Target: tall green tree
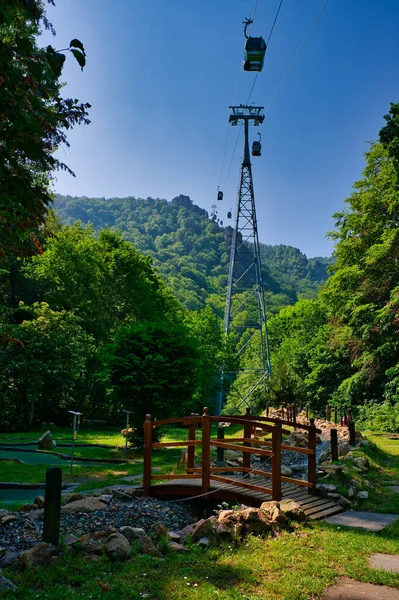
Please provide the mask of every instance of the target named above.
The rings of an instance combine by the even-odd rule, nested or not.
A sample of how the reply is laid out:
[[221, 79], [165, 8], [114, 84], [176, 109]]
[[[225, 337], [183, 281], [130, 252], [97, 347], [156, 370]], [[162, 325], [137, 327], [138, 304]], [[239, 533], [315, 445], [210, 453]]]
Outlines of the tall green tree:
[[[1, 0], [0, 5], [0, 231], [0, 258], [6, 259], [8, 255], [23, 255], [36, 253], [40, 248], [40, 229], [53, 198], [49, 186], [53, 170], [60, 169], [72, 172], [67, 166], [54, 157], [54, 152], [62, 145], [69, 146], [65, 132], [78, 124], [90, 123], [87, 117], [89, 105], [70, 98], [63, 98], [61, 94], [62, 83], [60, 79], [66, 55], [64, 50], [60, 51], [49, 45], [45, 48], [40, 47], [37, 40], [42, 26], [55, 33], [46, 16], [44, 4], [41, 0]], [[82, 69], [85, 63], [85, 54], [83, 46], [79, 40], [73, 39], [67, 48], [75, 57]]]

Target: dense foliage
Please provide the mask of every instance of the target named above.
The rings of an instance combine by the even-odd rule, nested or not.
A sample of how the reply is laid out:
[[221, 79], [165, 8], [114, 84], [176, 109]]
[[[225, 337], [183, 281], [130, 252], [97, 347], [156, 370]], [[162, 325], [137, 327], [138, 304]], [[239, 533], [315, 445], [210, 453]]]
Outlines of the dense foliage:
[[[58, 51], [50, 45], [45, 48], [38, 47], [37, 38], [42, 26], [53, 31], [51, 24], [46, 19], [44, 4], [41, 0], [3, 0], [0, 4], [0, 222], [0, 258], [5, 258], [10, 254], [20, 255], [34, 253], [40, 248], [39, 228], [44, 221], [52, 196], [49, 186], [53, 169], [64, 169], [72, 173], [68, 167], [53, 156], [54, 151], [61, 145], [68, 145], [66, 131], [77, 124], [88, 123], [87, 112], [90, 105], [79, 103], [78, 99], [62, 98], [61, 93], [62, 84], [60, 80], [66, 51]], [[85, 63], [85, 52], [81, 42], [75, 39], [70, 42], [68, 50], [73, 54], [82, 68]]]
[[[77, 198], [56, 196], [55, 208], [63, 223], [71, 224], [78, 220], [85, 224], [91, 223], [97, 232], [104, 227], [118, 228], [126, 239], [132, 242], [140, 251], [153, 257], [154, 263], [169, 287], [187, 308], [195, 310], [208, 304], [221, 316], [223, 316], [232, 233], [232, 227], [222, 227], [216, 222], [208, 218], [207, 212], [197, 206], [186, 196], [178, 196], [170, 202], [161, 199], [111, 198]], [[328, 259], [309, 259], [297, 249], [287, 246], [268, 246], [261, 244], [263, 279], [268, 313], [276, 313], [283, 306], [293, 304], [300, 298], [315, 298], [320, 285], [326, 280]]]

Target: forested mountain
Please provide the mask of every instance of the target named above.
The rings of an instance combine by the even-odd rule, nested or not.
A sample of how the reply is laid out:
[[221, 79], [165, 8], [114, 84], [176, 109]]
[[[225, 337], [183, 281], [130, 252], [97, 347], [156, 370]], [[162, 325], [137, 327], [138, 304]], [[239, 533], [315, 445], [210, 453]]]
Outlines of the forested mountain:
[[[187, 307], [193, 310], [209, 304], [221, 314], [223, 310], [232, 234], [232, 227], [223, 227], [209, 217], [207, 212], [194, 204], [188, 196], [180, 195], [169, 202], [165, 199], [117, 198], [97, 198], [57, 196], [54, 207], [63, 224], [72, 224], [77, 220], [84, 224], [91, 223], [96, 230], [106, 227], [116, 228], [123, 232], [124, 239], [131, 241], [142, 253], [151, 255], [155, 265], [174, 293]], [[315, 298], [320, 285], [328, 278], [327, 267], [332, 259], [320, 258], [309, 259], [297, 249], [290, 246], [270, 246], [261, 244], [263, 274], [268, 312], [275, 313], [283, 306], [293, 304], [300, 298]]]

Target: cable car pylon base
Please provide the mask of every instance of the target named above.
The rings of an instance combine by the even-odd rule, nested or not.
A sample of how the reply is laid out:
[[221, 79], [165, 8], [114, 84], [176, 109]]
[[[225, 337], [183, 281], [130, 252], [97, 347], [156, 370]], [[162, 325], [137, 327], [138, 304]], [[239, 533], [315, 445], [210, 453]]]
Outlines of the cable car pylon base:
[[[232, 335], [237, 343], [236, 357], [239, 367], [233, 372], [223, 371], [221, 379], [221, 391], [218, 397], [218, 415], [222, 412], [224, 392], [227, 386], [236, 391], [239, 399], [236, 410], [250, 406], [251, 395], [261, 386], [266, 386], [271, 377], [271, 373], [267, 329], [267, 323], [261, 267], [261, 262], [249, 144], [249, 125], [259, 126], [263, 121], [265, 116], [261, 113], [263, 107], [247, 106], [230, 106], [232, 112], [228, 120], [233, 126], [244, 123], [244, 147], [237, 201], [236, 221], [232, 241], [226, 299], [224, 326], [226, 336]], [[240, 380], [240, 374], [248, 373], [248, 384], [244, 392], [239, 390], [235, 383]], [[250, 368], [246, 368], [243, 360], [244, 356], [252, 358]]]

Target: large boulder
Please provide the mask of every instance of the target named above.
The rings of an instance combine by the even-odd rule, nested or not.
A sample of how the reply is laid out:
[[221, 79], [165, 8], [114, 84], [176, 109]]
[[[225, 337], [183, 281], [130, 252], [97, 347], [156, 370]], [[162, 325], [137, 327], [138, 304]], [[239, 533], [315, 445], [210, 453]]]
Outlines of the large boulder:
[[298, 431], [296, 432], [292, 432], [288, 438], [284, 441], [285, 444], [297, 447], [306, 448], [308, 447], [308, 437], [307, 433], [303, 433], [303, 432]]
[[144, 530], [145, 529], [128, 526], [124, 526], [120, 528], [120, 532], [129, 542], [136, 541], [141, 538], [146, 537], [146, 534]]
[[91, 555], [102, 555], [102, 549], [106, 541], [107, 537], [104, 532], [94, 532], [89, 534], [85, 534], [79, 539], [80, 543], [81, 551], [86, 554]]
[[57, 549], [53, 545], [42, 542], [34, 546], [28, 550], [23, 553], [21, 558], [22, 562], [26, 567], [31, 568], [41, 567], [48, 566], [51, 562], [53, 557], [57, 553]]
[[279, 506], [281, 511], [285, 514], [288, 519], [301, 522], [305, 520], [306, 516], [304, 511], [300, 505], [296, 502], [287, 498], [286, 500], [280, 501]]
[[61, 510], [65, 513], [70, 514], [70, 513], [85, 512], [90, 513], [99, 510], [104, 510], [106, 507], [106, 503], [98, 497], [89, 496], [82, 499], [71, 502], [63, 506]]
[[116, 560], [125, 560], [129, 558], [131, 554], [131, 547], [128, 541], [124, 535], [117, 533], [112, 533], [107, 539], [105, 543], [105, 549], [106, 553], [111, 559]]
[[53, 450], [56, 446], [56, 442], [53, 440], [52, 435], [50, 430], [48, 430], [39, 438], [38, 443], [38, 449], [41, 450]]

